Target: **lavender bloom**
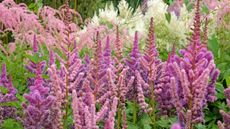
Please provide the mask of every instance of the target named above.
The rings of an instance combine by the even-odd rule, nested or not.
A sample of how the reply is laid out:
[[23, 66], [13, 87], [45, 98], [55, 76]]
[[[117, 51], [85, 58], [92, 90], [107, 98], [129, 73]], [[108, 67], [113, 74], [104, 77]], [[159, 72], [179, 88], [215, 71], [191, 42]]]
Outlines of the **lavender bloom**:
[[45, 87], [44, 87], [43, 83], [44, 83], [42, 76], [43, 67], [45, 63], [44, 62], [40, 62], [36, 64], [36, 69], [35, 73], [36, 75], [34, 83], [30, 87], [30, 93], [28, 94], [24, 94], [25, 99], [28, 101], [28, 105], [25, 103], [22, 104], [23, 110], [24, 108], [24, 113], [25, 117], [23, 122], [26, 129], [35, 129], [48, 128], [46, 129], [52, 128], [51, 110], [51, 108], [55, 99], [53, 96], [49, 95], [49, 88]]
[[[182, 126], [191, 128], [193, 125], [204, 121], [203, 117], [203, 109], [206, 105], [208, 101], [212, 101], [211, 102], [215, 100], [215, 89], [214, 85], [219, 74], [219, 72], [215, 65], [212, 53], [206, 49], [208, 48], [200, 42], [200, 19], [199, 4], [199, 0], [198, 0], [196, 6], [196, 13], [194, 21], [194, 32], [190, 43], [187, 48], [180, 51], [182, 57], [180, 58], [175, 55], [173, 59], [175, 61], [169, 63], [168, 67], [171, 75], [171, 86], [172, 100], [178, 114], [179, 120]], [[185, 118], [188, 116], [188, 112], [191, 112], [191, 118]], [[187, 119], [191, 119], [189, 123]]]
[[[222, 110], [220, 110], [220, 112], [223, 118], [223, 122], [222, 124], [219, 120], [218, 123], [218, 125], [219, 129], [226, 129], [230, 128], [230, 113], [226, 112], [225, 112]], [[224, 93], [227, 99], [227, 103], [229, 108], [230, 108], [230, 88], [226, 88], [228, 89], [225, 89]]]
[[[2, 64], [2, 69], [0, 79], [0, 87], [2, 87], [6, 88], [7, 92], [5, 93], [4, 93], [0, 91], [0, 104], [8, 103], [9, 102], [13, 102], [17, 101], [16, 95], [17, 91], [13, 86], [12, 81], [7, 78], [6, 65], [4, 64]], [[11, 118], [16, 118], [17, 114], [16, 113], [17, 109], [15, 107], [7, 106], [1, 106], [0, 109], [0, 125], [4, 119]]]
[[61, 79], [57, 70], [56, 71], [56, 67], [54, 63], [49, 69], [48, 67], [48, 72], [50, 76], [51, 85], [50, 94], [54, 96], [55, 96], [55, 100], [52, 107], [51, 108], [51, 112], [52, 110], [51, 114], [53, 118], [52, 121], [54, 127], [59, 129], [63, 129], [62, 116], [63, 118], [63, 112], [61, 111], [62, 105], [64, 102], [64, 98], [65, 94], [63, 92], [61, 85], [62, 84], [64, 83], [62, 79]]
[[17, 90], [14, 88], [11, 80], [8, 80], [6, 70], [6, 66], [4, 63], [2, 66], [2, 69], [0, 81], [0, 86], [1, 86], [7, 89], [7, 93], [1, 93], [0, 91], [0, 103], [11, 102], [11, 101], [15, 101], [17, 100], [16, 96]]
[[[72, 105], [73, 112], [74, 122], [75, 129], [99, 129], [99, 128], [96, 123], [104, 119], [106, 115], [109, 110], [108, 108], [109, 104], [109, 99], [106, 100], [106, 101], [102, 107], [97, 113], [96, 110], [96, 103], [94, 100], [94, 96], [92, 90], [90, 90], [89, 83], [87, 81], [83, 84], [86, 89], [85, 92], [80, 93], [82, 94], [81, 96], [77, 94], [78, 93], [74, 90], [73, 89], [72, 96], [73, 96]], [[109, 114], [109, 120], [113, 120], [116, 119], [112, 117], [116, 117], [114, 115], [114, 111], [116, 112], [116, 107], [114, 107], [115, 109], [111, 110]], [[115, 101], [113, 106], [117, 104], [117, 101]], [[111, 125], [110, 127], [112, 127]]]
[[[147, 79], [146, 79], [149, 86], [150, 87], [146, 90], [150, 90], [151, 106], [153, 109], [154, 107], [154, 104], [157, 99], [158, 104], [158, 108], [160, 109], [161, 114], [167, 115], [169, 110], [172, 108], [172, 105], [170, 101], [171, 97], [169, 91], [169, 76], [166, 71], [167, 65], [166, 63], [162, 63], [158, 56], [159, 55], [155, 44], [155, 36], [154, 29], [153, 18], [151, 18], [149, 30], [148, 40], [144, 57], [141, 59], [141, 63], [144, 68], [147, 72]], [[155, 113], [154, 109], [152, 113]]]
[[104, 68], [106, 69], [110, 67], [112, 62], [111, 57], [110, 41], [109, 37], [108, 36], [106, 40], [106, 45], [105, 46], [103, 58], [105, 67]]
[[141, 63], [141, 55], [138, 48], [138, 34], [136, 31], [135, 35], [133, 47], [128, 59], [126, 59], [126, 63], [129, 68], [127, 74], [127, 78], [128, 80], [126, 81], [127, 87], [127, 98], [134, 101], [135, 102], [137, 101], [142, 110], [145, 112], [151, 111], [152, 110], [148, 108], [148, 104], [144, 102], [144, 95], [147, 94], [143, 92], [144, 90], [149, 88], [149, 86], [146, 82], [145, 84], [147, 74], [146, 73], [146, 72], [142, 66]]

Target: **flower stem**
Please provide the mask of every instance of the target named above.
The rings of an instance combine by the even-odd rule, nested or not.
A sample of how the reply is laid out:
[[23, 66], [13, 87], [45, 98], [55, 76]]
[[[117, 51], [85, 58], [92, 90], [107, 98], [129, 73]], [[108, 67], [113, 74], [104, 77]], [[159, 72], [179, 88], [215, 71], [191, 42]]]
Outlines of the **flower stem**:
[[74, 0], [74, 10], [77, 11], [77, 0]]
[[121, 123], [122, 115], [122, 111], [120, 107], [120, 106], [119, 104], [118, 111], [118, 118], [117, 125], [117, 129], [121, 129], [120, 126], [121, 128]]
[[133, 114], [133, 124], [136, 124], [137, 120], [137, 103], [138, 102], [134, 101]]

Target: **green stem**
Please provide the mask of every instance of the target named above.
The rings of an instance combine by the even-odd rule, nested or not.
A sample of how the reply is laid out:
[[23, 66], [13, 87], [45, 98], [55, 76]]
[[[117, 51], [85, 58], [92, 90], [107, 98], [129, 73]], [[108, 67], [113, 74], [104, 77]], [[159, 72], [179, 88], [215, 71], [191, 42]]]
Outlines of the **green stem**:
[[122, 111], [119, 105], [118, 110], [118, 118], [117, 125], [117, 129], [121, 129], [120, 126], [121, 128], [121, 123], [122, 115]]
[[54, 0], [52, 2], [54, 8], [56, 8], [56, 4], [57, 2], [58, 1]]
[[150, 112], [150, 116], [153, 127], [153, 129], [156, 129], [156, 117], [155, 112], [156, 114], [155, 107], [155, 99], [154, 88], [154, 84], [151, 80], [150, 82], [151, 90], [151, 97], [150, 104], [152, 108], [152, 111]]
[[134, 101], [133, 114], [133, 124], [136, 124], [137, 120], [137, 103], [138, 102]]
[[77, 0], [74, 0], [74, 10], [77, 11]]

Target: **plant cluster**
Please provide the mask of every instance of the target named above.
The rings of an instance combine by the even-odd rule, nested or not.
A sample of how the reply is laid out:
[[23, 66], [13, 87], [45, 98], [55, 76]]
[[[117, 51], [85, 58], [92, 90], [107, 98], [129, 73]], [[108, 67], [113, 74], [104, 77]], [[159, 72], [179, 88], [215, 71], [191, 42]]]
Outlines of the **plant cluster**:
[[[194, 19], [183, 19], [185, 5], [177, 1], [168, 8], [171, 13], [171, 22], [163, 22], [163, 26], [168, 29], [175, 24], [183, 24], [186, 29], [193, 22], [192, 29], [183, 31], [183, 39], [187, 38], [184, 33], [191, 32], [191, 36], [183, 49], [177, 41], [169, 52], [163, 52], [169, 57], [165, 61], [161, 58], [162, 52], [158, 44], [158, 25], [162, 24], [162, 11], [166, 12], [168, 6], [161, 1], [156, 0], [144, 1], [141, 11], [138, 7], [135, 11], [123, 0], [118, 5], [119, 13], [112, 6], [106, 6], [106, 10], [99, 10], [99, 17], [95, 16], [82, 30], [78, 25], [81, 20], [80, 15], [70, 7], [68, 1], [57, 10], [47, 6], [41, 7], [35, 12], [30, 11], [25, 4], [17, 4], [12, 0], [4, 0], [0, 5], [0, 28], [2, 32], [12, 31], [14, 40], [13, 47], [4, 42], [0, 49], [2, 69], [0, 79], [0, 128], [10, 128], [14, 126], [18, 128], [33, 129], [67, 129], [71, 128], [78, 129], [115, 129], [144, 128], [159, 129], [163, 128], [180, 129], [196, 129], [202, 128], [202, 124], [212, 121], [206, 121], [209, 116], [208, 111], [215, 110], [223, 116], [223, 122], [217, 122], [221, 118], [215, 118], [212, 124], [222, 129], [229, 129], [229, 114], [224, 108], [220, 110], [220, 106], [209, 106], [223, 101], [222, 107], [226, 106], [224, 101], [223, 92], [227, 98], [227, 103], [229, 107], [229, 88], [225, 90], [218, 80], [220, 72], [215, 62], [216, 55], [210, 49], [210, 40], [208, 34], [208, 18], [205, 19], [204, 30], [201, 31], [202, 26], [201, 1], [197, 0], [193, 4]], [[24, 74], [14, 75], [14, 67], [18, 66]], [[131, 49], [127, 50], [125, 41], [132, 42]], [[30, 45], [24, 49], [24, 42]], [[141, 18], [144, 18], [147, 23], [142, 22]], [[206, 5], [211, 9], [213, 5]], [[102, 22], [100, 18], [107, 20]], [[227, 80], [220, 76], [222, 80]]]

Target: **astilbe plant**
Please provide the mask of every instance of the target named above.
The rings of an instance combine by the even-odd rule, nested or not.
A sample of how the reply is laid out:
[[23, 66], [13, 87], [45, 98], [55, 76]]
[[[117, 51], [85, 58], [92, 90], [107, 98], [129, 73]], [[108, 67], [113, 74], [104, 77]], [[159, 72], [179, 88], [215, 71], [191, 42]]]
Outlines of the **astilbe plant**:
[[[9, 31], [13, 32], [14, 38], [16, 43], [20, 42], [21, 43], [27, 43], [31, 45], [32, 47], [33, 35], [35, 34], [37, 35], [37, 39], [39, 44], [46, 43], [44, 44], [50, 47], [56, 47], [60, 49], [61, 49], [61, 47], [66, 45], [66, 44], [62, 42], [66, 42], [66, 38], [70, 37], [74, 39], [77, 37], [77, 31], [79, 30], [79, 26], [75, 22], [74, 20], [69, 23], [70, 24], [65, 24], [65, 14], [67, 10], [65, 9], [65, 5], [61, 6], [60, 9], [54, 9], [50, 7], [46, 6], [40, 8], [38, 14], [36, 14], [27, 7], [27, 5], [22, 3], [18, 4], [16, 3], [12, 0], [4, 0], [4, 1], [0, 3], [0, 22], [1, 26], [0, 30], [4, 32]], [[82, 24], [82, 19], [80, 15], [75, 11], [74, 10], [69, 8], [69, 13], [77, 19], [79, 20], [79, 18]], [[70, 29], [69, 34], [66, 33], [66, 29]]]
[[145, 94], [148, 94], [148, 92], [143, 92], [149, 88], [148, 84], [145, 81], [147, 75], [145, 70], [144, 69], [141, 64], [141, 58], [142, 56], [139, 50], [138, 45], [138, 32], [136, 32], [135, 35], [134, 40], [133, 47], [130, 53], [129, 52], [129, 56], [126, 60], [126, 64], [129, 68], [129, 70], [127, 72], [127, 78], [126, 85], [127, 83], [126, 90], [127, 90], [126, 93], [127, 99], [133, 102], [134, 104], [133, 118], [133, 122], [136, 123], [137, 121], [137, 104], [139, 104], [139, 105], [142, 110], [142, 111], [146, 113], [151, 111], [152, 109], [153, 108], [149, 107], [148, 103], [145, 102]]
[[151, 119], [153, 126], [153, 128], [156, 128], [156, 119], [157, 107], [155, 107], [157, 101], [158, 103], [158, 108], [161, 112], [162, 115], [167, 115], [169, 110], [172, 108], [170, 101], [169, 86], [169, 77], [167, 73], [166, 75], [166, 63], [161, 62], [157, 49], [156, 50], [154, 27], [153, 18], [151, 18], [149, 30], [149, 33], [147, 41], [146, 50], [144, 55], [141, 59], [141, 64], [144, 69], [147, 73], [147, 77], [145, 79], [146, 82], [148, 87], [147, 91], [149, 91], [150, 104], [152, 109], [152, 111], [148, 113]]
[[[7, 102], [8, 103], [12, 102], [16, 102], [17, 100], [16, 95], [17, 91], [14, 87], [12, 83], [11, 79], [9, 79], [7, 78], [6, 65], [4, 64], [2, 64], [2, 69], [0, 79], [0, 86], [1, 90], [0, 93], [0, 124], [2, 123], [4, 119], [11, 118], [16, 118], [16, 111], [17, 109], [15, 107], [11, 106], [7, 106]], [[5, 89], [6, 91], [3, 90]], [[5, 103], [6, 105], [4, 105]]]
[[[28, 101], [27, 102], [22, 104], [23, 109], [24, 111], [23, 124], [26, 129], [39, 129], [43, 128], [52, 129], [53, 127], [52, 122], [52, 118], [55, 116], [51, 116], [51, 108], [53, 105], [55, 99], [54, 96], [48, 94], [50, 90], [49, 87], [45, 87], [45, 82], [43, 77], [43, 73], [45, 68], [46, 62], [44, 61], [40, 61], [36, 62], [30, 61], [29, 65], [27, 67], [31, 72], [35, 74], [34, 81], [29, 85], [29, 89], [30, 91], [27, 95], [27, 93], [24, 94], [24, 98]], [[39, 55], [38, 48], [36, 40], [34, 42], [33, 48], [33, 52], [34, 56]]]
[[[218, 125], [219, 129], [226, 129], [230, 128], [230, 113], [226, 112], [222, 110], [220, 110], [221, 116], [222, 114], [223, 120], [225, 122], [221, 123], [222, 122], [218, 121]], [[228, 88], [224, 90], [224, 93], [227, 99], [227, 103], [229, 108], [230, 106], [230, 88]]]
[[[84, 68], [83, 67], [82, 61], [78, 58], [78, 51], [75, 40], [72, 35], [71, 24], [71, 23], [73, 19], [71, 11], [67, 2], [63, 8], [65, 7], [64, 11], [65, 15], [64, 20], [65, 27], [66, 25], [65, 31], [63, 31], [65, 38], [62, 44], [59, 46], [62, 53], [62, 56], [60, 56], [50, 51], [50, 67], [48, 68], [48, 72], [50, 76], [51, 80], [51, 94], [55, 96], [56, 97], [56, 101], [54, 103], [55, 107], [53, 107], [53, 113], [57, 115], [57, 116], [53, 122], [55, 123], [56, 127], [61, 129], [67, 126], [67, 120], [70, 106], [69, 101], [70, 94], [74, 88], [79, 90], [79, 89], [81, 81], [84, 75], [84, 73], [80, 71]], [[55, 63], [55, 57], [60, 63], [60, 68], [59, 70]]]
[[[124, 76], [126, 69], [116, 74], [116, 68], [112, 59], [111, 55], [110, 42], [109, 37], [107, 37], [106, 44], [103, 52], [102, 45], [99, 36], [99, 32], [96, 32], [96, 38], [95, 49], [94, 60], [90, 61], [86, 68], [89, 71], [84, 71], [86, 76], [82, 83], [81, 87], [77, 88], [77, 91], [73, 89], [73, 93], [72, 107], [74, 114], [74, 122], [75, 128], [99, 128], [97, 124], [98, 122], [102, 121], [105, 123], [104, 126], [105, 129], [114, 129], [115, 125], [115, 118], [120, 97], [118, 93], [119, 88], [124, 87], [124, 80], [125, 80]], [[99, 111], [96, 111], [96, 105], [100, 105]], [[127, 128], [125, 126], [123, 120], [123, 128]], [[122, 76], [115, 76], [120, 75]]]
[[178, 116], [179, 122], [183, 128], [189, 129], [193, 129], [194, 125], [204, 121], [204, 117], [203, 110], [206, 105], [208, 101], [212, 102], [216, 99], [215, 94], [215, 85], [219, 72], [215, 65], [212, 53], [208, 51], [206, 45], [201, 43], [200, 36], [200, 19], [199, 0], [197, 0], [196, 7], [196, 11], [194, 21], [193, 35], [187, 48], [181, 50], [180, 52], [182, 56], [181, 58], [174, 55], [175, 61], [168, 64], [171, 75], [170, 79], [171, 89], [172, 101], [176, 109]]

